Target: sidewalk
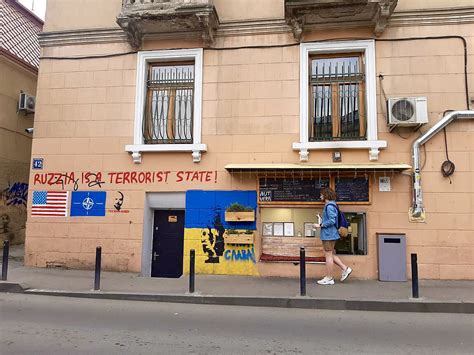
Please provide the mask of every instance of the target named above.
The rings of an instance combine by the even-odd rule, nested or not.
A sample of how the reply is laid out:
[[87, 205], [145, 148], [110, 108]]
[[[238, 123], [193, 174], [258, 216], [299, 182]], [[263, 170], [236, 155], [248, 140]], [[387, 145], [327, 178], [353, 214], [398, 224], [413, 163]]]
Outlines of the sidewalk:
[[[188, 292], [188, 276], [184, 275], [179, 279], [150, 278], [128, 273], [102, 272], [100, 291], [93, 291], [94, 271], [35, 268], [24, 267], [19, 259], [18, 252], [14, 251], [10, 254], [14, 259], [9, 262], [8, 283], [21, 284], [28, 293], [97, 298], [107, 298], [195, 303], [234, 304], [285, 307], [343, 309], [426, 311], [474, 313], [474, 281], [420, 281], [420, 299], [411, 299], [411, 282], [381, 282], [374, 280], [363, 280], [349, 279], [343, 283], [337, 283], [333, 286], [321, 286], [311, 279], [307, 283], [307, 297], [299, 297], [299, 279], [234, 276], [196, 275], [194, 295]], [[7, 290], [4, 282], [3, 291]]]

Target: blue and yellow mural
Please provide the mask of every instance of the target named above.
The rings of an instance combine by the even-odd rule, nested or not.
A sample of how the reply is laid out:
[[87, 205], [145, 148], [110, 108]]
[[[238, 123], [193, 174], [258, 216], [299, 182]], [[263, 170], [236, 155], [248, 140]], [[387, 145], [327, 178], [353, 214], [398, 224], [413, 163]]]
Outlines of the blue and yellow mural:
[[257, 206], [257, 196], [256, 191], [213, 191], [191, 190], [186, 192], [186, 210], [184, 244], [184, 272], [189, 272], [189, 257], [191, 248], [196, 251], [196, 273], [209, 274], [257, 275], [256, 257], [253, 243], [243, 244], [237, 244], [225, 243], [230, 231], [256, 231], [256, 222], [225, 222], [225, 209], [234, 202], [250, 207], [255, 211]]

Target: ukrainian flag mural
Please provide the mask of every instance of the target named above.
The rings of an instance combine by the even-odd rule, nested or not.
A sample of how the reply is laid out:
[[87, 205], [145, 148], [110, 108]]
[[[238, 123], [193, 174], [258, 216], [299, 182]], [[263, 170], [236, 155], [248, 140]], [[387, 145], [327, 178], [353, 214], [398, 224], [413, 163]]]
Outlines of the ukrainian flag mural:
[[249, 235], [256, 230], [256, 222], [225, 222], [225, 210], [230, 204], [237, 203], [249, 207], [256, 211], [257, 203], [257, 196], [256, 191], [213, 191], [191, 190], [186, 192], [186, 210], [184, 244], [184, 272], [189, 274], [189, 260], [190, 250], [194, 249], [196, 253], [196, 273], [207, 274], [252, 275], [257, 275], [256, 258], [253, 242], [237, 243], [229, 238], [229, 234], [238, 232]]

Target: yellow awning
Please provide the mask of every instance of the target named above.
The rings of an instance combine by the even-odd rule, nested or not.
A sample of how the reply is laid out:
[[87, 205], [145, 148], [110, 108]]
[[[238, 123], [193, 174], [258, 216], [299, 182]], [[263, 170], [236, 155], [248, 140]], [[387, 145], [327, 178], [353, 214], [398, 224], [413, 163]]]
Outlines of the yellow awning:
[[402, 171], [412, 169], [411, 165], [400, 163], [378, 163], [356, 164], [340, 164], [336, 163], [332, 164], [308, 164], [286, 163], [268, 163], [260, 164], [257, 163], [253, 164], [229, 164], [224, 167], [230, 172], [241, 171], [253, 171], [257, 172], [262, 171], [338, 171], [352, 171], [356, 170], [379, 171]]

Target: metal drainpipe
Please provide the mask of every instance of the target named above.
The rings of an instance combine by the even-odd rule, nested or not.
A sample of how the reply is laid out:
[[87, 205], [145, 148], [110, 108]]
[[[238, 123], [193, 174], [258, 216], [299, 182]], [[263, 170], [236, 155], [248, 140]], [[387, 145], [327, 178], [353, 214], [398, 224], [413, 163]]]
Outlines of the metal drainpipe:
[[424, 211], [423, 204], [421, 181], [420, 147], [424, 144], [455, 119], [474, 119], [474, 110], [465, 111], [455, 111], [451, 112], [444, 117], [413, 143], [413, 170], [414, 168], [413, 177], [413, 191], [414, 195], [412, 211], [412, 217], [420, 217]]

